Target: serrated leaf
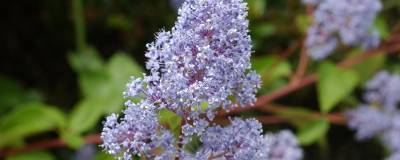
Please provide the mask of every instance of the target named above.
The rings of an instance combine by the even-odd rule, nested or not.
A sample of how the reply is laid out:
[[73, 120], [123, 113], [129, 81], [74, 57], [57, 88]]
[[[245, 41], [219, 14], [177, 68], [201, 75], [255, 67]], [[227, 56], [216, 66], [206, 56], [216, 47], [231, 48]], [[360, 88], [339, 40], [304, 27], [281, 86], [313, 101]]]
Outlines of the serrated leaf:
[[37, 151], [35, 152], [23, 153], [14, 155], [12, 156], [7, 157], [6, 160], [54, 160], [55, 158], [54, 156], [47, 152], [43, 151]]
[[176, 138], [178, 138], [180, 133], [180, 127], [182, 119], [182, 118], [175, 113], [166, 109], [161, 109], [159, 113], [159, 120], [160, 124], [167, 126], [172, 133], [173, 133]]
[[324, 119], [321, 119], [317, 120], [309, 121], [300, 126], [299, 129], [297, 136], [298, 139], [300, 144], [304, 145], [308, 145], [312, 144], [322, 138], [327, 134], [330, 125], [328, 121]]
[[324, 62], [319, 66], [318, 73], [318, 80], [317, 85], [319, 105], [322, 112], [326, 113], [332, 110], [338, 102], [339, 102], [353, 91], [358, 84], [359, 80], [357, 73], [351, 70], [345, 70], [337, 68], [334, 64], [328, 62]]
[[21, 105], [16, 109], [12, 111], [12, 112], [1, 118], [0, 123], [0, 146], [3, 146], [13, 142], [35, 134], [55, 129], [56, 128], [63, 128], [65, 125], [65, 118], [64, 114], [55, 107], [46, 105], [41, 103], [31, 103], [27, 104]]

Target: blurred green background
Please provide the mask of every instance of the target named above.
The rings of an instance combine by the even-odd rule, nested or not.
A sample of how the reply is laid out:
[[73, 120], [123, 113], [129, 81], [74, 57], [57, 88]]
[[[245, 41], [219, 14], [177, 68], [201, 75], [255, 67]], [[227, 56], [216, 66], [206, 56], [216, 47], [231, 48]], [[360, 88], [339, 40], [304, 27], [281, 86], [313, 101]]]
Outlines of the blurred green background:
[[[146, 43], [153, 41], [155, 33], [163, 29], [170, 30], [176, 19], [178, 0], [44, 0], [38, 1], [22, 0], [4, 2], [2, 6], [3, 16], [0, 28], [0, 154], [8, 154], [4, 159], [10, 160], [93, 159], [111, 159], [99, 149], [97, 140], [85, 145], [84, 136], [95, 135], [101, 131], [101, 122], [106, 114], [120, 111], [123, 107], [122, 92], [130, 76], [141, 76], [146, 59], [144, 57]], [[250, 29], [253, 41], [253, 66], [263, 77], [263, 86], [259, 94], [265, 94], [288, 83], [297, 66], [300, 50], [298, 45], [304, 37], [311, 20], [300, 0], [248, 0], [249, 6]], [[304, 121], [304, 124], [284, 123], [264, 126], [269, 131], [285, 128], [296, 130], [305, 151], [305, 159], [332, 159], [371, 160], [382, 159], [388, 153], [377, 141], [355, 142], [353, 132], [342, 125], [330, 124], [324, 120]], [[398, 56], [379, 56], [351, 69], [358, 77], [348, 93], [337, 93], [343, 96], [329, 106], [330, 110], [339, 111], [358, 104], [361, 96], [363, 83], [379, 69], [386, 68], [398, 73], [400, 69]], [[320, 104], [318, 97], [331, 96], [315, 85], [301, 90], [281, 99], [277, 103], [292, 107], [286, 113], [273, 113], [279, 116], [290, 116], [294, 114], [307, 114], [311, 112], [318, 112]], [[379, 15], [375, 24], [385, 39], [398, 26], [400, 14], [400, 0], [383, 0], [384, 9]], [[350, 55], [358, 53], [359, 49], [340, 47], [330, 59], [324, 62], [311, 62], [308, 72], [318, 71], [331, 73], [337, 70], [331, 64]], [[9, 149], [25, 147], [33, 143], [45, 141], [49, 139], [60, 139], [68, 144], [43, 150], [38, 150], [13, 154], [8, 153]], [[288, 58], [281, 58], [289, 48], [293, 48], [293, 54]], [[241, 116], [251, 116], [265, 114], [258, 112], [246, 112]], [[328, 86], [333, 87], [338, 84], [326, 82]], [[302, 118], [294, 121], [303, 122]]]

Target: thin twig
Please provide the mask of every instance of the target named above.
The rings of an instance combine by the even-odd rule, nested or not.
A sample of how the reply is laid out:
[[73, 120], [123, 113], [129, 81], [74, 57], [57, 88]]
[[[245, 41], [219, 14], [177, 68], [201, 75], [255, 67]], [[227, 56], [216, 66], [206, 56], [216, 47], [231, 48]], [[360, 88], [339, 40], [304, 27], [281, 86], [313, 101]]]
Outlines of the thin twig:
[[[286, 85], [281, 88], [267, 94], [259, 97], [255, 103], [251, 105], [240, 107], [238, 107], [228, 112], [224, 110], [220, 110], [217, 115], [220, 116], [226, 116], [257, 108], [260, 108], [273, 101], [289, 94], [302, 88], [311, 85], [317, 81], [317, 77], [316, 73], [312, 73], [305, 77], [297, 83], [290, 83]], [[393, 36], [395, 37], [390, 38], [378, 48], [369, 50], [357, 55], [344, 60], [337, 65], [342, 68], [347, 68], [360, 63], [371, 57], [376, 55], [389, 53], [393, 52], [400, 51], [400, 42], [399, 37]]]
[[[24, 152], [28, 152], [38, 150], [49, 148], [62, 147], [67, 145], [67, 144], [64, 140], [57, 138], [55, 139], [53, 139], [41, 141], [29, 144], [20, 148], [15, 148], [2, 151], [0, 151], [0, 158], [8, 156], [13, 155]], [[94, 134], [84, 137], [85, 144], [100, 144], [102, 141], [100, 137], [100, 134]]]
[[308, 65], [309, 61], [309, 56], [308, 58], [307, 50], [304, 45], [305, 44], [302, 44], [302, 48], [301, 50], [299, 64], [295, 73], [290, 83], [298, 83], [304, 76], [307, 70]]

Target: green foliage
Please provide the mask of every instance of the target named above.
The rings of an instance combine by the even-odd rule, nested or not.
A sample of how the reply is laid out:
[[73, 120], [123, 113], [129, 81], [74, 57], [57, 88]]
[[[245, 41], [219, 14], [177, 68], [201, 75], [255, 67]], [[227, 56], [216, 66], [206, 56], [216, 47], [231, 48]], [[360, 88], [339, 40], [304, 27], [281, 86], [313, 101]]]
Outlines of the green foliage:
[[261, 75], [262, 83], [262, 88], [260, 92], [264, 93], [270, 90], [275, 89], [285, 84], [286, 84], [286, 78], [292, 73], [291, 66], [289, 62], [285, 60], [279, 60], [279, 58], [275, 56], [261, 56], [263, 57], [258, 57], [254, 59], [252, 59], [252, 65], [256, 72], [260, 74]]
[[96, 155], [95, 160], [114, 160], [114, 159], [111, 155], [104, 152], [100, 152]]
[[101, 58], [96, 49], [92, 48], [86, 48], [85, 50], [80, 52], [74, 53], [69, 53], [68, 56], [68, 60], [70, 65], [77, 73], [92, 72], [98, 72], [102, 70], [104, 66], [104, 60]]
[[196, 153], [196, 152], [200, 147], [201, 145], [200, 138], [196, 136], [192, 136], [191, 140], [188, 144], [187, 143], [184, 147], [185, 150], [190, 152], [191, 153]]
[[160, 124], [164, 125], [165, 126], [174, 134], [175, 138], [178, 138], [180, 134], [180, 131], [182, 118], [173, 112], [166, 109], [164, 109], [159, 112], [159, 120]]
[[388, 37], [390, 35], [390, 31], [386, 22], [384, 18], [382, 17], [377, 17], [375, 20], [374, 24], [374, 28], [378, 31], [380, 35], [383, 39]]
[[64, 114], [59, 110], [56, 107], [47, 105], [40, 103], [29, 103], [27, 104], [20, 105], [10, 113], [0, 119], [0, 138], [0, 147], [14, 142], [22, 139], [28, 136], [47, 131], [53, 130], [57, 128], [61, 128], [65, 126], [65, 122], [66, 120]]
[[330, 122], [324, 119], [316, 119], [318, 120], [314, 120], [308, 121], [299, 126], [299, 130], [297, 134], [297, 137], [301, 145], [309, 145], [314, 143], [322, 138], [328, 133], [330, 124], [328, 123]]
[[273, 24], [269, 23], [263, 23], [255, 25], [252, 29], [252, 35], [253, 35], [257, 38], [265, 37], [270, 36], [274, 34], [276, 30], [276, 28]]
[[351, 70], [345, 70], [338, 68], [333, 64], [328, 62], [323, 62], [318, 69], [318, 80], [317, 85], [319, 105], [322, 112], [326, 113], [332, 110], [336, 105], [353, 91], [358, 84], [359, 80], [357, 73]]
[[300, 144], [305, 145], [309, 145], [313, 144], [322, 138], [325, 137], [328, 132], [330, 126], [329, 121], [326, 120], [322, 118], [315, 119], [312, 117], [316, 117], [315, 113], [314, 112], [303, 107], [289, 107], [285, 108], [281, 108], [274, 113], [285, 119], [286, 119], [298, 129], [297, 136], [300, 143]]
[[72, 132], [67, 131], [63, 130], [60, 135], [61, 137], [66, 143], [69, 147], [74, 149], [78, 149], [85, 143], [83, 138], [78, 135], [77, 135]]
[[12, 80], [7, 77], [0, 75], [0, 86], [1, 90], [0, 95], [0, 114], [7, 109], [23, 103], [30, 102], [39, 102], [43, 99], [42, 95], [39, 91], [32, 89], [28, 90], [24, 90], [19, 84]]
[[56, 158], [54, 156], [47, 152], [41, 151], [35, 151], [37, 152], [32, 152], [20, 154], [15, 155], [7, 157], [6, 160], [55, 160]]
[[[362, 62], [351, 67], [351, 69], [355, 71], [358, 75], [360, 80], [360, 82], [365, 82], [371, 78], [372, 78], [374, 74], [378, 71], [384, 66], [386, 58], [384, 55], [378, 55], [369, 58]], [[360, 54], [360, 52], [357, 52], [357, 54]]]
[[307, 31], [312, 22], [312, 18], [304, 14], [301, 14], [297, 15], [295, 20], [298, 29], [303, 33], [307, 33]]
[[263, 15], [264, 15], [266, 8], [267, 4], [267, 0], [249, 0], [247, 1], [250, 9], [249, 10], [250, 17], [254, 18], [258, 18], [262, 16]]
[[[122, 107], [123, 102], [122, 93], [125, 87], [125, 85], [129, 80], [131, 76], [141, 77], [142, 72], [141, 68], [124, 53], [116, 53], [105, 65], [96, 52], [89, 52], [89, 55], [94, 58], [86, 59], [89, 61], [83, 61], [78, 58], [72, 58], [70, 64], [75, 69], [79, 76], [79, 82], [84, 98], [76, 105], [71, 113], [68, 129], [74, 133], [81, 133], [87, 131], [95, 126], [103, 115], [106, 114], [119, 111]], [[86, 57], [81, 55], [76, 57]], [[89, 65], [82, 64], [80, 63], [86, 63]]]

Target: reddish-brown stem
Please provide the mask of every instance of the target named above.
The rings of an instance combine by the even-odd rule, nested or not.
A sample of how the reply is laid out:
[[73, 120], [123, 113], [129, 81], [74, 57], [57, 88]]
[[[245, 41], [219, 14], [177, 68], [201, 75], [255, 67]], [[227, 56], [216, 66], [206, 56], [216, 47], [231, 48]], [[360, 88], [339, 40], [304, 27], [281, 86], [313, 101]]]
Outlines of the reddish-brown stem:
[[[51, 139], [49, 140], [48, 140], [32, 143], [26, 146], [19, 148], [10, 149], [2, 151], [0, 151], [0, 160], [2, 156], [3, 157], [17, 154], [17, 153], [34, 151], [37, 150], [49, 148], [61, 147], [66, 146], [66, 142], [61, 139]], [[92, 134], [94, 135], [89, 135], [85, 137], [84, 138], [85, 143], [88, 144], [97, 144], [101, 143], [101, 139], [99, 134]]]
[[271, 65], [271, 69], [266, 71], [267, 72], [261, 73], [263, 80], [270, 78], [267, 76], [271, 74], [270, 73], [274, 71], [274, 70], [278, 65], [282, 63], [282, 61], [286, 59], [295, 53], [296, 49], [300, 46], [301, 42], [302, 41], [296, 41], [296, 42], [290, 45], [288, 49], [287, 49], [283, 52], [280, 55], [275, 62]]
[[309, 61], [309, 58], [307, 54], [307, 51], [303, 44], [301, 51], [300, 56], [299, 64], [295, 73], [290, 83], [296, 83], [303, 78], [306, 72]]
[[[316, 112], [310, 115], [304, 116], [301, 115], [297, 116], [286, 117], [273, 115], [257, 116], [253, 118], [255, 118], [261, 123], [265, 125], [269, 125], [285, 123], [290, 121], [293, 120], [297, 120], [295, 121], [302, 120], [310, 120], [325, 119], [329, 121], [331, 123], [339, 125], [344, 125], [346, 124], [346, 120], [344, 116], [339, 113], [321, 114]], [[216, 123], [222, 125], [227, 125], [230, 123], [229, 119], [222, 117], [216, 117], [214, 121]]]
[[[226, 116], [257, 108], [260, 108], [273, 101], [289, 94], [302, 88], [310, 85], [317, 81], [317, 77], [316, 73], [313, 73], [300, 80], [296, 83], [290, 83], [286, 85], [281, 88], [267, 94], [259, 97], [256, 102], [252, 105], [238, 107], [228, 112], [222, 110], [218, 112], [217, 116]], [[392, 36], [394, 37], [389, 38], [386, 42], [376, 49], [369, 50], [365, 52], [349, 58], [344, 60], [337, 65], [342, 68], [347, 68], [360, 63], [364, 61], [372, 56], [380, 54], [395, 52], [400, 50], [400, 38], [396, 36]]]

